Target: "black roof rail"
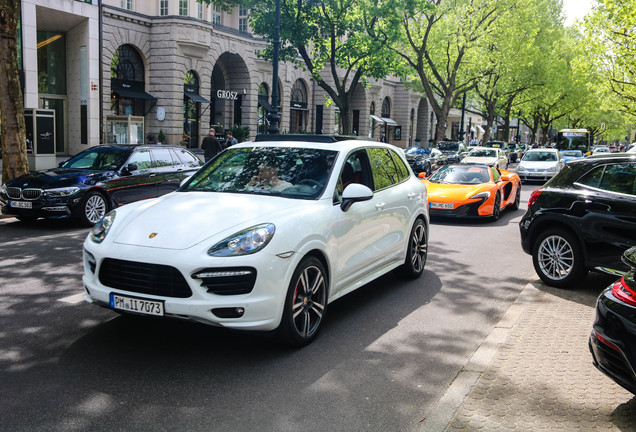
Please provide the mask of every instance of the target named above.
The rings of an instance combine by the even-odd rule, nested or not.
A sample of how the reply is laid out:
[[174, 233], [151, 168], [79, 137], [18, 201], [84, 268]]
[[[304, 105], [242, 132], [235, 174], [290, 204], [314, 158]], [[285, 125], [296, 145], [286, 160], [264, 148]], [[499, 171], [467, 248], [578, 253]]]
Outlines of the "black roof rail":
[[295, 141], [308, 142], [329, 143], [333, 143], [341, 141], [355, 139], [362, 140], [366, 137], [337, 135], [313, 134], [260, 134], [255, 137], [254, 141], [257, 142], [282, 141]]

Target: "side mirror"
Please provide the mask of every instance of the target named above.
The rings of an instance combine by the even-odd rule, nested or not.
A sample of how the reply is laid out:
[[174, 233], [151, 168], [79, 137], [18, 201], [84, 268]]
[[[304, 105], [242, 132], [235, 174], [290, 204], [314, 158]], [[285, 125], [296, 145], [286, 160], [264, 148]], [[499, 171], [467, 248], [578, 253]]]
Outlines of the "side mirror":
[[506, 175], [502, 176], [501, 176], [500, 180], [503, 181], [508, 181], [510, 180], [509, 176], [504, 176]]
[[422, 172], [418, 174], [418, 178], [426, 178], [427, 176], [426, 177], [426, 172]]
[[134, 163], [129, 163], [126, 167], [126, 169], [130, 172], [132, 172], [138, 170], [138, 165]]
[[349, 185], [344, 189], [342, 197], [342, 202], [340, 206], [342, 211], [346, 212], [350, 208], [353, 203], [358, 202], [370, 200], [373, 196], [373, 191], [366, 186], [361, 184], [354, 183]]

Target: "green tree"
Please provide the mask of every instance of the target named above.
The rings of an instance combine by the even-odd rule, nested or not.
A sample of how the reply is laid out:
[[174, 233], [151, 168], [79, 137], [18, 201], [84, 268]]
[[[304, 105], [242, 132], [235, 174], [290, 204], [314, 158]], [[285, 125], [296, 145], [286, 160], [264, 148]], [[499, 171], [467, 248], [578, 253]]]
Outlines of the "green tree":
[[20, 14], [20, 1], [0, 0], [0, 66], [0, 113], [2, 117], [0, 123], [0, 133], [2, 144], [2, 155], [3, 159], [2, 172], [2, 182], [4, 183], [28, 172], [28, 163], [26, 153], [26, 135], [24, 117], [24, 108], [18, 69], [17, 57], [18, 53], [17, 46], [18, 23]]
[[427, 97], [437, 118], [437, 123], [434, 136], [436, 142], [443, 138], [450, 109], [455, 106], [462, 95], [476, 87], [480, 79], [491, 72], [489, 65], [484, 63], [480, 55], [482, 45], [489, 35], [496, 35], [505, 25], [519, 0], [409, 0], [395, 2], [395, 8], [400, 16], [401, 40], [392, 47], [410, 69], [410, 75], [416, 84]]

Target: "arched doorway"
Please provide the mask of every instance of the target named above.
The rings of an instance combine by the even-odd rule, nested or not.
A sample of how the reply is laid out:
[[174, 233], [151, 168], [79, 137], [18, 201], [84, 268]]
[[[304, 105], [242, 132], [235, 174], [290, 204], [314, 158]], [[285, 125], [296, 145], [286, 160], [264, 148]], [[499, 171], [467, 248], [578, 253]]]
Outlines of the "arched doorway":
[[184, 114], [183, 125], [182, 140], [188, 148], [197, 148], [199, 143], [199, 121], [201, 114], [200, 103], [211, 103], [207, 100], [199, 95], [199, 78], [195, 71], [190, 70], [186, 73], [184, 81]]
[[213, 69], [211, 77], [210, 118], [210, 127], [213, 127], [224, 136], [226, 131], [231, 130], [234, 125], [242, 125], [243, 121], [243, 107], [248, 105], [246, 100], [250, 95], [246, 92], [250, 87], [249, 73], [246, 65], [243, 59], [237, 54], [226, 52], [219, 57]]
[[267, 114], [272, 111], [272, 107], [269, 103], [269, 89], [266, 83], [261, 83], [258, 89], [258, 95], [257, 118], [257, 134], [267, 134]]

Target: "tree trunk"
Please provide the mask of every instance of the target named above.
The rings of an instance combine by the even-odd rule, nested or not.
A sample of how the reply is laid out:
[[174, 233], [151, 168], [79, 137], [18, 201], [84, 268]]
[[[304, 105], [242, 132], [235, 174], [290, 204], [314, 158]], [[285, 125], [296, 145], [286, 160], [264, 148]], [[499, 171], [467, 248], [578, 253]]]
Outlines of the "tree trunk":
[[17, 25], [20, 14], [20, 1], [0, 0], [0, 112], [2, 116], [1, 128], [2, 148], [2, 184], [29, 172], [26, 152], [26, 137], [23, 102], [17, 62]]

